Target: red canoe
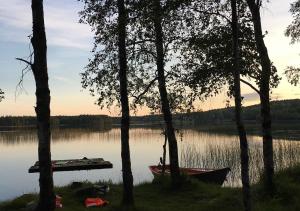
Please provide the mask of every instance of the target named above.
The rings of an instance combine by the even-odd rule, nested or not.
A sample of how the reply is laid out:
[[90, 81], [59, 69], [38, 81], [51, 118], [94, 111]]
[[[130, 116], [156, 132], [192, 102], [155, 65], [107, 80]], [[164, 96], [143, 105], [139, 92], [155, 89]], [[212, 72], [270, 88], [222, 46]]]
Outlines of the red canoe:
[[[210, 183], [219, 184], [217, 185], [222, 185], [226, 178], [230, 170], [230, 168], [226, 167], [228, 168], [215, 169], [195, 168], [180, 168], [180, 172], [187, 175], [195, 178], [203, 182]], [[155, 177], [159, 177], [162, 173], [162, 167], [163, 166], [160, 165], [156, 166], [149, 166], [149, 168], [154, 176]], [[166, 175], [170, 175], [170, 166], [166, 164], [165, 169], [165, 173]]]

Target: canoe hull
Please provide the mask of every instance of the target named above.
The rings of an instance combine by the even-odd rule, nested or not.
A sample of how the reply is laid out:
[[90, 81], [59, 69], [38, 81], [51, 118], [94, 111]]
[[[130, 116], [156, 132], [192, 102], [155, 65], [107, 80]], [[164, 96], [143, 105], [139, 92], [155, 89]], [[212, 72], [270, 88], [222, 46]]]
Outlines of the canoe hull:
[[[187, 175], [205, 183], [211, 183], [215, 184], [222, 185], [226, 179], [228, 172], [229, 174], [230, 168], [213, 169], [195, 168], [180, 168], [180, 172], [183, 174]], [[162, 166], [149, 166], [150, 171], [151, 171], [155, 178], [161, 176], [162, 172]], [[165, 175], [170, 175], [170, 166], [166, 165]]]

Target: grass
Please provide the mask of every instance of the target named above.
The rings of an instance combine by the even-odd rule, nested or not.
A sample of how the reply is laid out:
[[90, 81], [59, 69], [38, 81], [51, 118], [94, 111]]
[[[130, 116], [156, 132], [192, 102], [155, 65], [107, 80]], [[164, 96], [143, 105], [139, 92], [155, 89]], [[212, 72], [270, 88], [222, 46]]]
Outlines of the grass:
[[262, 211], [266, 210], [271, 211], [284, 211], [282, 210], [296, 211], [300, 210], [300, 166], [294, 166], [284, 170], [280, 170], [275, 176], [276, 192], [274, 197], [272, 198], [265, 197], [264, 192], [262, 188], [262, 184], [258, 184], [253, 187], [255, 205], [253, 210]]
[[[217, 186], [200, 183], [196, 181], [188, 181], [180, 188], [175, 190], [169, 189], [169, 181], [165, 181], [159, 182], [141, 184], [135, 187], [134, 192], [136, 207], [131, 210], [144, 211], [158, 211], [181, 210], [216, 210], [223, 209], [228, 206], [228, 210], [240, 210], [241, 206], [240, 189], [226, 188], [221, 188]], [[97, 208], [85, 208], [83, 202], [88, 195], [76, 195], [76, 189], [73, 189], [70, 185], [64, 187], [56, 188], [54, 192], [63, 197], [62, 203], [64, 207], [58, 210], [67, 211], [77, 211], [92, 210]], [[31, 201], [37, 199], [36, 194], [26, 194], [11, 201], [3, 202], [0, 206], [0, 210], [3, 211], [21, 210]], [[104, 198], [111, 203], [107, 206], [100, 209], [105, 211], [117, 210], [123, 210], [120, 206], [122, 190], [122, 186], [111, 184], [109, 193]], [[84, 186], [92, 185], [89, 183], [85, 183]]]
[[[171, 210], [182, 211], [192, 211], [196, 210], [211, 211], [218, 210], [227, 211], [239, 211], [243, 209], [241, 188], [236, 188], [228, 187], [226, 188], [202, 183], [192, 180], [186, 180], [183, 186], [176, 190], [170, 189], [168, 180], [163, 180], [150, 183], [141, 184], [135, 187], [134, 192], [135, 200], [136, 204], [135, 208], [130, 210], [143, 211], [167, 211]], [[261, 182], [252, 186], [253, 204], [254, 211], [276, 211], [287, 210], [292, 211], [300, 210], [300, 166], [294, 166], [294, 167], [279, 171], [275, 176], [276, 190], [276, 194], [272, 199], [265, 196]], [[77, 189], [68, 184], [68, 186], [55, 188], [55, 192], [63, 198], [63, 208], [57, 210], [68, 211], [98, 210], [100, 208], [85, 208], [83, 204], [84, 199], [90, 195], [84, 194], [79, 195], [75, 193]], [[26, 194], [13, 200], [0, 203], [0, 211], [12, 211], [25, 210], [26, 204], [37, 199], [37, 195], [33, 194]], [[100, 209], [104, 211], [123, 210], [120, 206], [122, 190], [122, 184], [110, 184], [111, 189], [107, 195], [103, 197], [111, 203], [107, 206]], [[84, 183], [83, 186], [88, 186], [92, 183]]]

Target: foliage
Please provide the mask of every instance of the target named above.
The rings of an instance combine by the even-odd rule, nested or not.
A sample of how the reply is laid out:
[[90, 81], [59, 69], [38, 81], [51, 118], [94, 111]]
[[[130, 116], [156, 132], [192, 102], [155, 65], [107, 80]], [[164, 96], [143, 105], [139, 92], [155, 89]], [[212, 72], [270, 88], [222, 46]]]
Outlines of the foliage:
[[[190, 7], [196, 4], [202, 4], [197, 1], [183, 0], [172, 1], [164, 0], [160, 2], [162, 9], [161, 20], [163, 38], [162, 36], [164, 51], [164, 70], [169, 103], [173, 112], [185, 110], [192, 106], [192, 93], [189, 93], [184, 83], [180, 80], [181, 74], [177, 69], [173, 68], [173, 64], [180, 62], [176, 56], [179, 46], [175, 45], [178, 39], [184, 35], [186, 28], [183, 26], [192, 24], [195, 27], [202, 24], [198, 22], [190, 11]], [[159, 92], [157, 86], [156, 56], [155, 35], [154, 21], [156, 14], [154, 9], [153, 11], [153, 1], [137, 1], [136, 8], [138, 18], [132, 27], [136, 30], [134, 40], [138, 43], [142, 43], [142, 45], [137, 47], [136, 49], [140, 54], [147, 58], [153, 58], [149, 60], [141, 59], [135, 59], [134, 63], [138, 64], [135, 68], [146, 66], [147, 67], [151, 66], [151, 69], [146, 69], [148, 70], [143, 72], [150, 77], [153, 83], [152, 84], [144, 83], [144, 86], [148, 92], [134, 102], [141, 105], [145, 105], [155, 111], [160, 111]], [[144, 48], [147, 50], [139, 51], [140, 48]], [[138, 85], [135, 90], [139, 90]], [[151, 86], [146, 86], [148, 84]]]
[[4, 93], [0, 88], [0, 103], [4, 98]]
[[[210, 13], [209, 25], [206, 29], [201, 31], [197, 30], [191, 30], [189, 36], [181, 41], [180, 45], [185, 44], [181, 51], [180, 58], [182, 62], [178, 67], [181, 71], [185, 70], [184, 79], [186, 83], [198, 96], [207, 97], [217, 94], [227, 84], [229, 84], [230, 92], [229, 94], [232, 94], [233, 77], [232, 44], [230, 15], [228, 11], [230, 11], [228, 1], [223, 1], [225, 2], [215, 4], [213, 9]], [[259, 87], [261, 79], [261, 71], [259, 55], [258, 54], [254, 37], [253, 24], [251, 21], [251, 15], [249, 12], [245, 3], [241, 3], [238, 8], [239, 18], [239, 36], [241, 68], [241, 75], [245, 77], [249, 80], [253, 80]], [[280, 78], [277, 74], [277, 70], [275, 66], [272, 67], [271, 87], [275, 87], [278, 85]]]
[[82, 0], [85, 3], [84, 10], [79, 13], [81, 17], [79, 21], [90, 25], [95, 35], [94, 38], [95, 43], [92, 52], [94, 54], [92, 59], [89, 59], [89, 63], [86, 67], [86, 71], [81, 74], [82, 78], [82, 84], [83, 88], [89, 88], [90, 93], [93, 95], [97, 92], [99, 96], [97, 103], [99, 106], [104, 107], [104, 105], [110, 106], [115, 102], [119, 102], [119, 93], [118, 72], [118, 61], [117, 38], [117, 8], [116, 1], [104, 1]]
[[[126, 43], [127, 47], [128, 63], [128, 91], [132, 109], [136, 109], [138, 105], [147, 106], [155, 111], [160, 111], [159, 92], [157, 88], [157, 82], [155, 34], [153, 22], [153, 16], [152, 1], [126, 1], [126, 7], [128, 14], [127, 39]], [[116, 22], [116, 5], [111, 1], [96, 1], [86, 0], [84, 9], [80, 13], [81, 18], [80, 22], [89, 24], [92, 28], [95, 34], [94, 39], [93, 57], [82, 74], [82, 86], [89, 89], [91, 94], [99, 96], [97, 103], [102, 107], [106, 106], [119, 105], [119, 99], [118, 94], [119, 86], [117, 80], [117, 59], [116, 36], [117, 27]], [[202, 1], [181, 0], [173, 1], [165, 0], [161, 1], [163, 14], [162, 26], [163, 30], [165, 70], [166, 81], [168, 96], [171, 105], [172, 111], [181, 111], [192, 106], [193, 97], [193, 93], [186, 89], [186, 85], [181, 79], [181, 73], [173, 65], [180, 62], [177, 58], [178, 49], [180, 46], [175, 44], [179, 38], [183, 36], [188, 28], [192, 26], [195, 30], [205, 27], [201, 22], [206, 22], [206, 16], [199, 16], [190, 9], [196, 7], [202, 8]], [[211, 0], [207, 4], [215, 2]]]
[[[293, 44], [300, 41], [300, 0], [297, 0], [297, 1], [291, 4], [291, 7], [290, 12], [291, 12], [294, 19], [291, 24], [287, 27], [285, 34], [286, 36], [291, 37], [291, 43]], [[288, 66], [286, 69], [285, 74], [288, 80], [292, 85], [297, 86], [298, 82], [299, 84], [300, 74], [300, 68], [292, 67], [293, 66]]]
[[[86, 0], [84, 10], [80, 12], [81, 18], [79, 22], [89, 24], [92, 28], [92, 30], [95, 34], [94, 39], [93, 58], [89, 60], [89, 64], [87, 65], [84, 73], [82, 73], [82, 87], [89, 88], [90, 94], [98, 96], [97, 104], [102, 107], [109, 107], [120, 104], [118, 74], [118, 59], [117, 36], [117, 10], [115, 1], [98, 1]], [[151, 81], [156, 77], [154, 69], [155, 65], [155, 58], [154, 54], [155, 46], [151, 40], [147, 41], [149, 35], [153, 37], [153, 33], [146, 28], [144, 29], [138, 21], [141, 14], [138, 9], [141, 5], [134, 4], [130, 1], [125, 5], [128, 12], [127, 41], [126, 39], [128, 63], [128, 89], [129, 97], [131, 102], [139, 96], [144, 90], [143, 85], [148, 82], [150, 90], [155, 83]], [[131, 107], [135, 107], [133, 102]], [[147, 32], [145, 35], [141, 32]]]
[[[178, 0], [177, 2], [162, 0], [163, 19], [162, 23], [164, 38], [166, 83], [169, 100], [173, 111], [185, 111], [193, 109], [193, 102], [198, 99], [203, 99], [209, 96], [217, 94], [227, 83], [232, 84], [231, 31], [228, 15], [229, 7], [228, 2], [210, 1]], [[132, 109], [136, 109], [138, 105], [146, 106], [155, 111], [160, 111], [159, 93], [157, 87], [156, 56], [155, 51], [154, 34], [152, 3], [147, 1], [128, 1], [125, 6], [128, 11], [127, 41], [128, 69], [128, 91]], [[90, 25], [95, 34], [94, 39], [93, 57], [82, 74], [82, 86], [89, 89], [91, 94], [99, 96], [97, 102], [102, 107], [106, 106], [119, 105], [119, 98], [118, 94], [119, 86], [118, 82], [116, 36], [117, 27], [116, 20], [116, 5], [111, 1], [96, 1], [86, 0], [84, 10], [80, 12], [82, 22]], [[241, 38], [241, 47], [242, 75], [255, 81], [259, 87], [261, 72], [259, 59], [254, 40], [253, 29], [250, 16], [245, 4], [240, 4], [239, 8]], [[276, 88], [280, 79], [276, 73], [276, 68], [272, 65], [272, 73], [271, 86]]]
[[285, 35], [291, 37], [291, 41], [292, 43], [299, 42], [300, 40], [300, 0], [297, 0], [297, 1], [291, 4], [290, 12], [291, 12], [294, 19], [290, 25], [287, 28], [285, 32]]
[[288, 66], [285, 71], [284, 74], [287, 76], [288, 82], [295, 86], [297, 86], [297, 85], [300, 81], [300, 68], [296, 68], [291, 66]]

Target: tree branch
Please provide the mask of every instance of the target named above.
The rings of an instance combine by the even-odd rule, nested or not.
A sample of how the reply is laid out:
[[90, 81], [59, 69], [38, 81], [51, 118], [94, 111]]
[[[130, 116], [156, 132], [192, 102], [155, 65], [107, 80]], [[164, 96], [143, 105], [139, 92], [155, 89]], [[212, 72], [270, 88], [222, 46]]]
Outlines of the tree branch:
[[148, 42], [153, 42], [154, 44], [155, 40], [151, 39], [146, 39], [144, 40], [129, 42], [126, 46], [128, 47], [133, 45], [142, 44]]
[[199, 10], [195, 8], [194, 9], [195, 11], [203, 14], [210, 15], [214, 15], [219, 16], [223, 18], [227, 21], [229, 22], [227, 23], [231, 23], [231, 20], [226, 16], [220, 13], [219, 11], [215, 12], [211, 12], [203, 10]]
[[26, 93], [27, 93], [24, 87], [23, 86], [23, 82], [25, 75], [31, 70], [35, 75], [34, 71], [33, 64], [31, 61], [32, 61], [32, 57], [33, 53], [34, 52], [30, 53], [29, 57], [27, 57], [31, 60], [29, 61], [28, 60], [21, 58], [15, 58], [15, 59], [25, 63], [27, 65], [22, 69], [21, 74], [21, 76], [19, 81], [17, 85], [16, 84], [15, 96], [15, 100], [17, 96], [17, 91], [19, 87], [21, 89], [19, 90], [24, 90], [25, 92]]
[[139, 49], [135, 52], [138, 53], [145, 53], [149, 55], [152, 55], [153, 57], [154, 59], [155, 57], [155, 60], [157, 55], [153, 52], [151, 52], [151, 51], [144, 48], [143, 49]]
[[146, 93], [147, 93], [150, 88], [155, 82], [157, 79], [158, 81], [158, 77], [156, 77], [151, 81], [150, 82], [143, 92], [137, 96], [133, 96], [136, 100], [136, 102], [139, 101], [142, 96]]
[[34, 65], [32, 63], [24, 59], [20, 58], [15, 58], [15, 59], [23, 62], [32, 67]]
[[255, 91], [260, 95], [261, 94], [259, 90], [250, 83], [242, 79], [240, 79], [240, 81], [247, 85]]
[[247, 73], [247, 77], [248, 76], [253, 79], [255, 80], [259, 80], [259, 77], [257, 77], [250, 73]]

